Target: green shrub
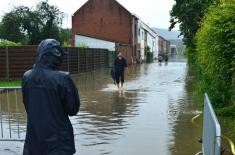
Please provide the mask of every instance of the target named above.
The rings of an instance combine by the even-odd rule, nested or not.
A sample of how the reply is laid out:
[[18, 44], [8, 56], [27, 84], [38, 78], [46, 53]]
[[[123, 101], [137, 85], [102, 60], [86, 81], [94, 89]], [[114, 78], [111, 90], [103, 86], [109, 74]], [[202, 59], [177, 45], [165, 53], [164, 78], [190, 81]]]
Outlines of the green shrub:
[[153, 61], [153, 53], [151, 52], [147, 52], [147, 63], [152, 63]]
[[146, 59], [147, 63], [152, 63], [153, 61], [153, 52], [150, 51], [150, 47], [148, 45], [145, 49], [146, 55]]
[[81, 43], [77, 46], [80, 48], [85, 48], [83, 49], [88, 48], [90, 47], [86, 45], [88, 44], [82, 43]]
[[72, 47], [69, 42], [65, 41], [63, 43], [63, 47]]
[[18, 46], [22, 44], [18, 43], [17, 43], [9, 41], [0, 41], [0, 46]]
[[235, 70], [235, 0], [222, 0], [220, 4], [215, 6], [211, 6], [202, 23], [201, 28], [198, 32], [196, 37], [197, 45], [197, 63], [199, 67], [200, 80], [200, 89], [203, 91], [208, 93], [213, 104], [217, 107], [222, 107], [229, 106], [229, 102], [231, 104], [232, 76]]

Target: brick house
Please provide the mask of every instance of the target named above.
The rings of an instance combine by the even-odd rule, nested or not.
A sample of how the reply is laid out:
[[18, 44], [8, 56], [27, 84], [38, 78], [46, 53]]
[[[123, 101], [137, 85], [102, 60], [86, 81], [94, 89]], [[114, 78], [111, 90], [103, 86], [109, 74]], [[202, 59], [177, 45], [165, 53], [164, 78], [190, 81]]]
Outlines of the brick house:
[[158, 36], [158, 52], [161, 53], [169, 54], [170, 52], [170, 41], [167, 40], [161, 36]]
[[75, 45], [79, 44], [77, 38], [91, 38], [94, 46], [94, 39], [101, 43], [108, 44], [111, 46], [114, 42], [115, 46], [115, 51], [122, 52], [127, 59], [129, 64], [131, 63], [140, 62], [146, 59], [146, 54], [145, 50], [146, 46], [150, 46], [150, 51], [154, 53], [155, 58], [158, 52], [158, 37], [156, 33], [146, 24], [139, 18], [135, 15], [129, 12], [128, 10], [115, 0], [89, 0], [73, 14], [72, 19], [72, 28], [73, 44]]
[[133, 62], [135, 58], [135, 52], [138, 47], [137, 42], [136, 36], [137, 37], [136, 17], [131, 14], [131, 13], [115, 0], [88, 0], [84, 5], [75, 12], [72, 18], [72, 29], [73, 43], [75, 43], [75, 35], [81, 35], [110, 41], [116, 43], [116, 51], [122, 51], [128, 60], [129, 63]]

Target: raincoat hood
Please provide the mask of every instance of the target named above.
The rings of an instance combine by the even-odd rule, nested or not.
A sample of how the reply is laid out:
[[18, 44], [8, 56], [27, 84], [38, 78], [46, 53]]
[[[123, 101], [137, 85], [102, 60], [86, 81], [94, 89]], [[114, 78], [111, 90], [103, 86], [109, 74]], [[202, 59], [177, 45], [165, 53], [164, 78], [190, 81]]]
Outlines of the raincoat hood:
[[37, 58], [35, 66], [37, 69], [37, 67], [41, 67], [49, 69], [53, 69], [55, 70], [59, 68], [62, 64], [63, 62], [63, 58], [65, 54], [58, 41], [54, 39], [46, 39], [42, 41], [41, 42], [38, 47], [37, 52]]

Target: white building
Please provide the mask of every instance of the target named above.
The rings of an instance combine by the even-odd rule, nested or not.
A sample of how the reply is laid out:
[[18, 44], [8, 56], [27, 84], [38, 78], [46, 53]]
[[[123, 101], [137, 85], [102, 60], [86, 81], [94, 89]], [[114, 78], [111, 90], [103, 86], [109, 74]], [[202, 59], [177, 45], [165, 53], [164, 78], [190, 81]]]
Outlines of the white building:
[[140, 54], [141, 60], [144, 61], [146, 60], [146, 48], [149, 47], [151, 52], [153, 53], [153, 58], [156, 59], [158, 54], [158, 37], [157, 33], [153, 30], [146, 24], [138, 18], [138, 29], [140, 34], [138, 40], [138, 44], [140, 44], [140, 50], [141, 48]]

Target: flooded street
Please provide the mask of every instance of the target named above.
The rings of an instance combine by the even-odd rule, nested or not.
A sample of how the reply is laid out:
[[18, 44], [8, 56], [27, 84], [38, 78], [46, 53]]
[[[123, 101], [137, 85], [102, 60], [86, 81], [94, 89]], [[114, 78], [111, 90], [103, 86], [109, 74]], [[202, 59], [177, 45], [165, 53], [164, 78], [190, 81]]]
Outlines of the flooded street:
[[197, 141], [201, 136], [201, 129], [193, 126], [191, 119], [199, 112], [192, 96], [192, 88], [190, 91], [190, 78], [187, 74], [187, 67], [185, 62], [172, 62], [167, 65], [160, 66], [156, 63], [152, 64], [145, 64], [138, 66], [131, 67], [131, 76], [127, 76], [123, 92], [118, 92], [116, 87], [113, 85], [109, 75], [109, 71], [96, 73], [91, 75], [85, 75], [75, 79], [80, 92], [82, 103], [81, 111], [77, 117], [72, 118], [75, 131], [78, 154], [83, 155], [93, 154], [94, 155], [106, 154], [117, 155], [141, 155], [145, 154], [152, 155], [188, 155], [197, 153], [200, 149], [200, 145]]
[[[118, 92], [116, 87], [110, 77], [110, 71], [108, 70], [85, 74], [73, 78], [79, 90], [82, 105], [78, 115], [71, 118], [74, 129], [76, 143], [77, 155], [101, 155], [103, 154], [110, 155], [193, 155], [201, 150], [201, 146], [197, 141], [201, 136], [201, 128], [191, 122], [191, 119], [198, 114], [201, 113], [200, 108], [193, 97], [193, 77], [189, 76], [186, 62], [170, 62], [166, 65], [164, 64], [160, 65], [156, 63], [133, 66], [130, 69], [131, 75], [126, 75], [126, 82], [124, 85], [124, 91]], [[23, 142], [0, 142], [0, 154], [21, 154]]]

